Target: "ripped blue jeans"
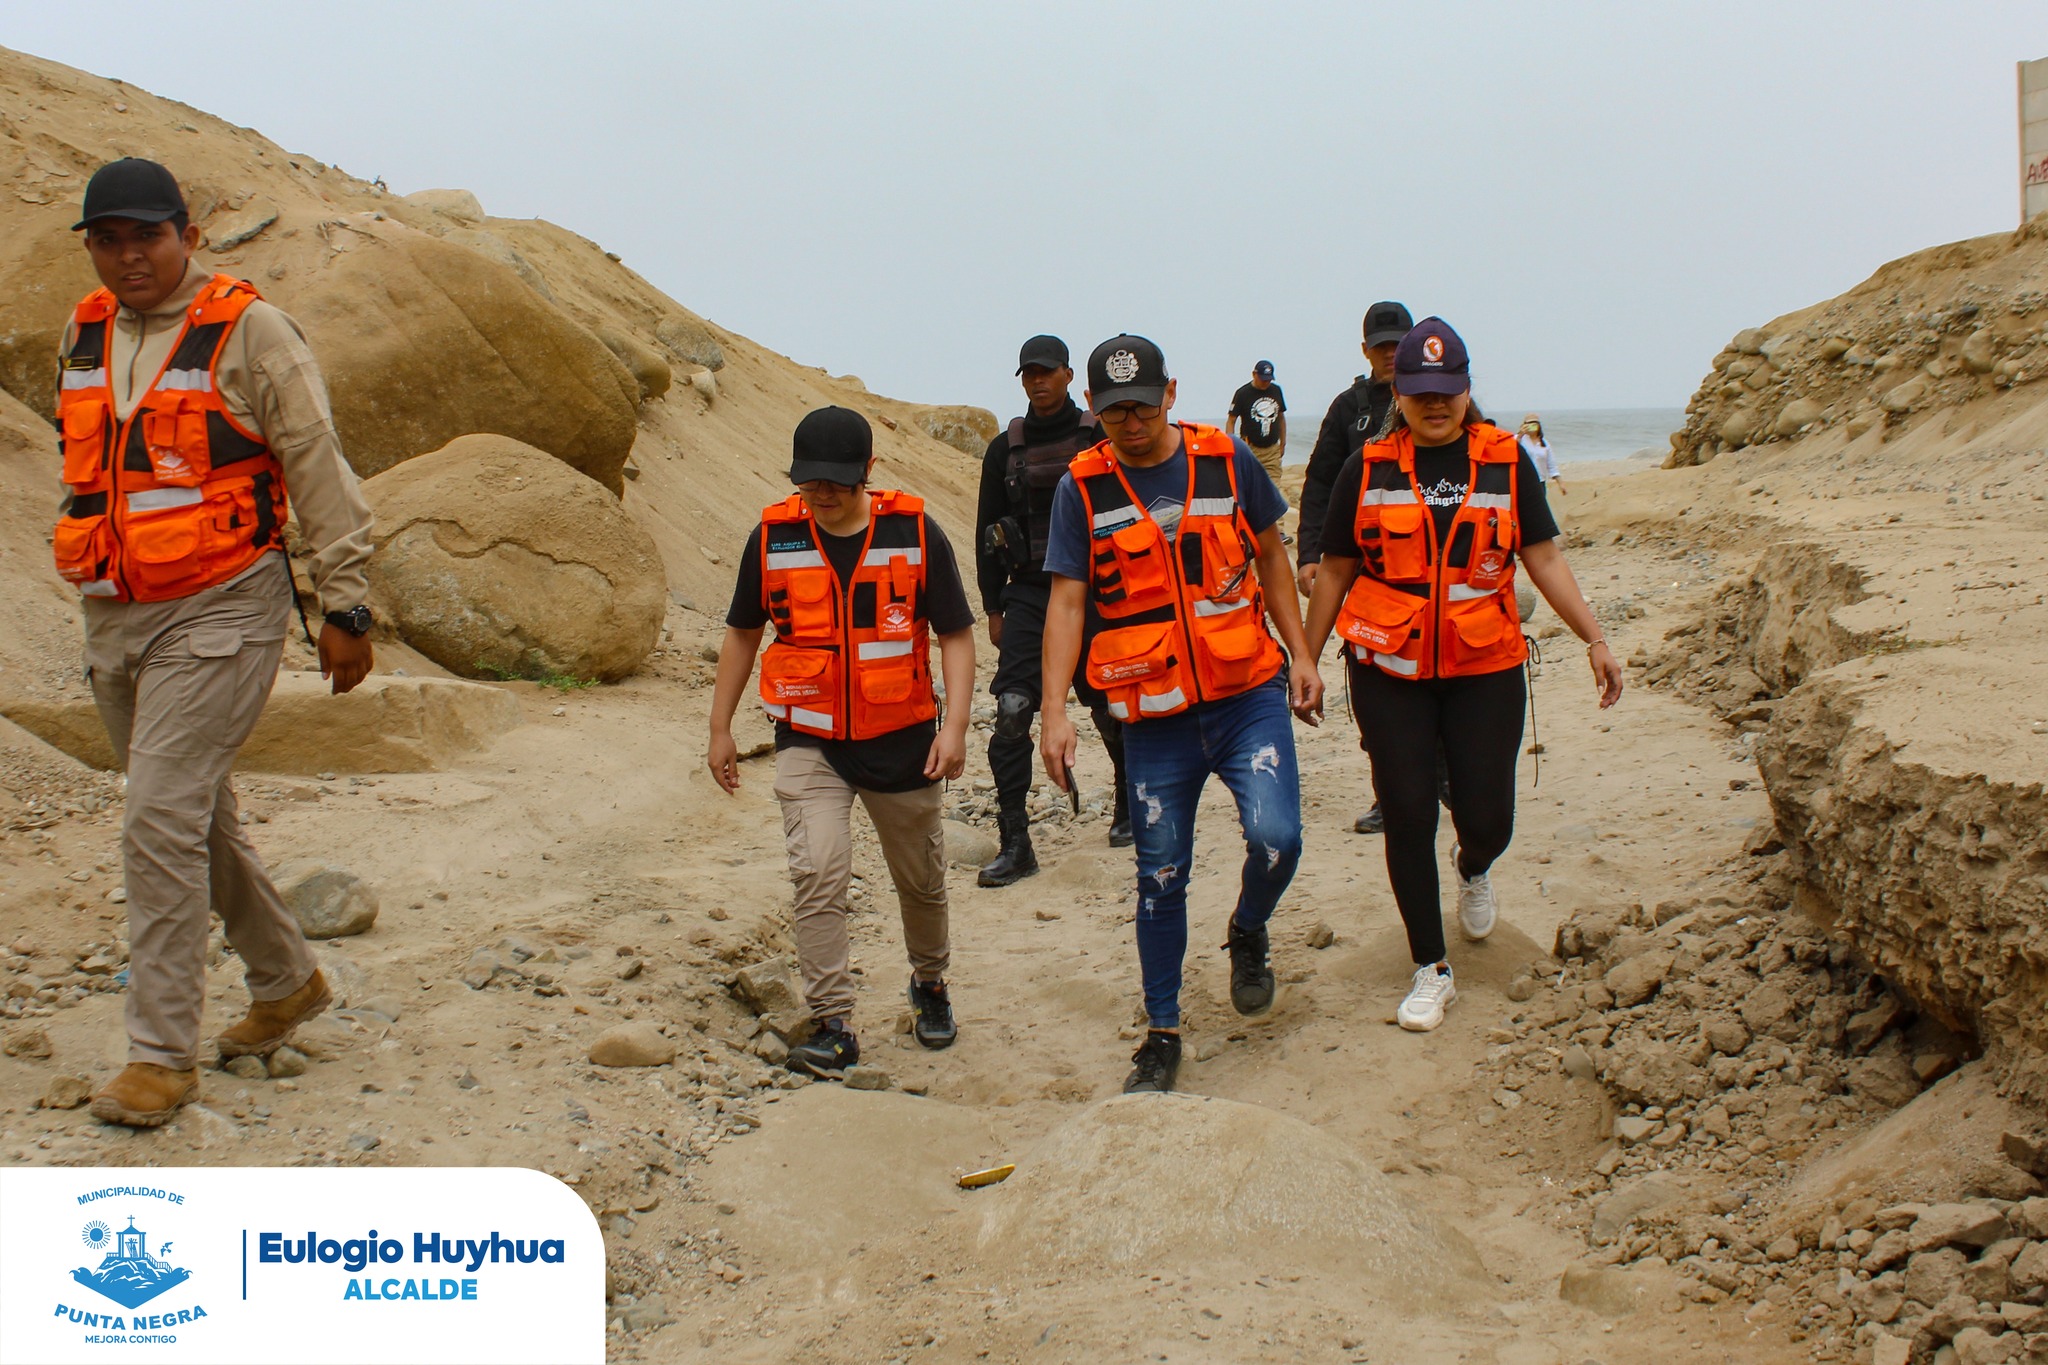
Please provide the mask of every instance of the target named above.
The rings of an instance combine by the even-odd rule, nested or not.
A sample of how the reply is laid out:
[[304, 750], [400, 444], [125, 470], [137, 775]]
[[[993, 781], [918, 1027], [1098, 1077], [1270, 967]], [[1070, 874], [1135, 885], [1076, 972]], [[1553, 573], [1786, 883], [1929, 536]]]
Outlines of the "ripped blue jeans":
[[1188, 936], [1186, 898], [1194, 848], [1197, 805], [1210, 775], [1219, 776], [1235, 798], [1246, 851], [1234, 920], [1245, 929], [1264, 927], [1295, 872], [1302, 848], [1299, 778], [1284, 672], [1270, 682], [1233, 697], [1197, 705], [1179, 714], [1125, 725], [1126, 769], [1138, 872], [1136, 930], [1146, 1010], [1153, 1028], [1178, 1028], [1180, 1021], [1179, 995]]

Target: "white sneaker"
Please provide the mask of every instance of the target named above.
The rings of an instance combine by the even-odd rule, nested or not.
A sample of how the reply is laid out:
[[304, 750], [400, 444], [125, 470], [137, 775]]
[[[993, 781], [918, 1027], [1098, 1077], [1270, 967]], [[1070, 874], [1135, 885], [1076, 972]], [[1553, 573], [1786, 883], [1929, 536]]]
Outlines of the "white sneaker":
[[1431, 1031], [1442, 1023], [1445, 1010], [1457, 997], [1452, 970], [1447, 966], [1426, 964], [1416, 970], [1410, 992], [1397, 1009], [1397, 1021], [1403, 1029], [1411, 1031]]
[[1485, 939], [1495, 928], [1497, 906], [1489, 875], [1485, 873], [1470, 879], [1465, 878], [1459, 870], [1459, 846], [1454, 844], [1451, 851], [1452, 868], [1458, 884], [1458, 917], [1464, 936], [1473, 941]]

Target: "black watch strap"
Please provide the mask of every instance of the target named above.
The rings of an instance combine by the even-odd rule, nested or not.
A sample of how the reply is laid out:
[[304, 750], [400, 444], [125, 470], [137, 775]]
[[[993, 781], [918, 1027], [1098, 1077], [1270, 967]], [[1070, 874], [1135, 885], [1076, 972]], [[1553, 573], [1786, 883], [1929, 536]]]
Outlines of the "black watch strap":
[[346, 611], [334, 611], [325, 613], [325, 621], [360, 638], [368, 633], [373, 623], [371, 609], [365, 605], [359, 605]]

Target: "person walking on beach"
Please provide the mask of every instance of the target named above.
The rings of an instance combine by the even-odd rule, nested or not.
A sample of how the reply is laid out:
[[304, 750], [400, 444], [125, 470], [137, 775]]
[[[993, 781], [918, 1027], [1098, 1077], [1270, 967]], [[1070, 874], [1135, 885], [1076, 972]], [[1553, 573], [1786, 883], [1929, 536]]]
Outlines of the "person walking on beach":
[[[1022, 344], [1017, 371], [1029, 408], [990, 443], [983, 459], [976, 529], [977, 577], [991, 644], [998, 649], [998, 664], [989, 688], [997, 703], [987, 755], [996, 790], [1000, 844], [996, 857], [978, 871], [979, 886], [1004, 887], [1038, 872], [1027, 806], [1033, 765], [1032, 722], [1040, 707], [1042, 635], [1051, 581], [1043, 566], [1054, 493], [1072, 458], [1102, 439], [1098, 423], [1069, 396], [1073, 375], [1064, 341], [1040, 334]], [[1105, 697], [1079, 678], [1076, 691], [1090, 712], [1111, 762], [1114, 795], [1109, 844], [1128, 848], [1132, 841], [1123, 771], [1122, 725], [1108, 713]]]
[[1553, 485], [1561, 493], [1568, 494], [1555, 454], [1545, 437], [1539, 416], [1533, 412], [1525, 415], [1520, 428], [1520, 447], [1528, 454], [1539, 477], [1545, 485], [1546, 491]]
[[1276, 488], [1280, 488], [1286, 435], [1285, 402], [1283, 390], [1274, 380], [1275, 368], [1271, 360], [1260, 360], [1254, 366], [1251, 380], [1237, 389], [1233, 396], [1224, 429], [1226, 435], [1241, 437], [1265, 469]]
[[[1061, 699], [1082, 657], [1085, 611], [1092, 600], [1105, 625], [1087, 646], [1086, 674], [1125, 725], [1125, 754], [1133, 807], [1138, 889], [1136, 933], [1149, 1029], [1124, 1086], [1126, 1093], [1172, 1089], [1181, 1055], [1179, 998], [1188, 932], [1186, 907], [1198, 801], [1210, 775], [1221, 777], [1235, 799], [1246, 848], [1239, 894], [1227, 931], [1232, 1005], [1242, 1015], [1263, 1011], [1274, 997], [1266, 923], [1294, 874], [1301, 850], [1299, 779], [1289, 711], [1313, 724], [1321, 714], [1323, 685], [1303, 636], [1278, 525], [1286, 504], [1248, 447], [1213, 427], [1171, 421], [1176, 389], [1159, 348], [1143, 337], [1122, 334], [1099, 345], [1089, 358], [1087, 395], [1108, 439], [1075, 459], [1056, 493], [1045, 567], [1054, 576], [1045, 632], [1041, 750], [1047, 771], [1062, 787], [1069, 786], [1076, 739]], [[1268, 615], [1292, 661], [1268, 629]]]
[[1437, 746], [1448, 762], [1460, 928], [1469, 940], [1490, 935], [1499, 909], [1488, 871], [1509, 843], [1526, 700], [1521, 667], [1527, 656], [1513, 582], [1517, 559], [1563, 622], [1585, 642], [1602, 709], [1619, 700], [1624, 676], [1562, 554], [1540, 480], [1513, 434], [1470, 419], [1470, 359], [1457, 333], [1439, 318], [1427, 318], [1402, 340], [1396, 353], [1397, 430], [1348, 460], [1336, 483], [1305, 632], [1313, 652], [1336, 630], [1344, 645], [1354, 716], [1371, 757], [1375, 791], [1386, 814], [1386, 860], [1416, 968], [1411, 989], [1396, 1011], [1401, 1027], [1421, 1032], [1437, 1027], [1457, 993], [1444, 939], [1435, 851]]
[[[1413, 324], [1408, 308], [1397, 301], [1379, 301], [1370, 306], [1364, 316], [1361, 348], [1368, 362], [1368, 372], [1356, 377], [1351, 386], [1332, 401], [1323, 420], [1305, 474], [1298, 516], [1297, 587], [1302, 597], [1310, 596], [1322, 554], [1321, 536], [1333, 486], [1347, 459], [1391, 425], [1395, 410], [1391, 380], [1394, 351]], [[1382, 834], [1386, 824], [1377, 800], [1354, 821], [1353, 829], [1360, 834]]]
[[63, 340], [58, 407], [66, 501], [52, 541], [57, 570], [82, 593], [87, 679], [127, 784], [121, 844], [131, 947], [126, 1013], [130, 1061], [91, 1100], [95, 1118], [132, 1127], [159, 1126], [196, 1095], [209, 918], [216, 912], [245, 968], [249, 1012], [215, 1039], [221, 1057], [268, 1056], [332, 1000], [327, 980], [241, 825], [229, 771], [273, 689], [295, 596], [282, 538], [289, 505], [312, 553], [307, 561], [326, 616], [316, 652], [334, 693], [350, 692], [373, 668], [365, 567], [371, 552], [371, 514], [337, 440], [322, 376], [297, 324], [241, 280], [193, 267], [200, 239], [173, 173], [155, 161], [127, 158], [101, 166], [88, 183], [78, 230], [102, 286], [75, 308]]
[[[775, 792], [781, 807], [794, 892], [793, 927], [803, 991], [816, 1031], [789, 1051], [788, 1066], [815, 1075], [837, 1075], [860, 1058], [850, 1021], [856, 1000], [847, 923], [851, 874], [851, 810], [857, 796], [874, 824], [897, 893], [911, 974], [908, 990], [917, 1042], [934, 1050], [952, 1045], [957, 1029], [946, 981], [950, 944], [939, 782], [961, 774], [974, 678], [973, 619], [951, 546], [918, 497], [869, 487], [874, 456], [869, 421], [849, 408], [827, 407], [806, 414], [793, 433], [792, 496], [766, 507], [742, 554], [713, 689], [707, 764], [726, 793], [739, 790], [739, 757], [730, 726], [767, 628], [774, 634], [760, 663], [759, 693], [776, 732]], [[928, 655], [936, 634], [950, 709], [940, 724]]]

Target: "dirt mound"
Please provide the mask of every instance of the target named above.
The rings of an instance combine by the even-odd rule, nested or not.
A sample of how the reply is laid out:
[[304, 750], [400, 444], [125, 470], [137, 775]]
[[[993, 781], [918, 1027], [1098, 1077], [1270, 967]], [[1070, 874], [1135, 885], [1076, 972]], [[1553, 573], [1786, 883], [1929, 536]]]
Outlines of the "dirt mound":
[[501, 436], [466, 436], [366, 482], [363, 489], [376, 515], [376, 553], [370, 565], [373, 602], [410, 645], [450, 670], [468, 676], [569, 677], [614, 681], [637, 670], [657, 641], [667, 604], [661, 560], [650, 538], [614, 500], [540, 451]]
[[1739, 332], [1715, 358], [1712, 371], [1688, 404], [1686, 425], [1675, 435], [1667, 467], [1701, 464], [1729, 451], [1838, 427], [1855, 437], [1875, 428], [1898, 428], [1933, 410], [1948, 408], [2048, 377], [2048, 219], [2038, 219], [2020, 230], [1937, 247], [1891, 262], [1845, 295]]
[[[1199, 1096], [1122, 1096], [1095, 1104], [1054, 1132], [1006, 1185], [981, 1224], [980, 1245], [987, 1253], [1027, 1266], [1064, 1267], [1149, 1261], [1165, 1254], [1185, 1261], [1241, 1260], [1256, 1271], [1319, 1268], [1356, 1274], [1387, 1294], [1439, 1301], [1458, 1296], [1481, 1271], [1476, 1255], [1460, 1234], [1425, 1221], [1356, 1151], [1300, 1121], [1261, 1107]], [[1189, 1198], [1182, 1176], [1201, 1171], [1201, 1196]]]

